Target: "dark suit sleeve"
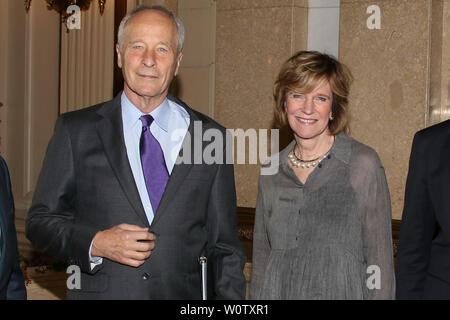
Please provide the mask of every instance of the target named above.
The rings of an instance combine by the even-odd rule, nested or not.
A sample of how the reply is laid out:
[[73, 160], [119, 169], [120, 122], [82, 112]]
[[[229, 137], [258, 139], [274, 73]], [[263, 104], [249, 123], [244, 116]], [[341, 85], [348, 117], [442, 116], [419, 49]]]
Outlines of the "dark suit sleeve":
[[396, 295], [397, 299], [421, 299], [424, 288], [424, 284], [430, 255], [431, 244], [436, 225], [435, 217], [431, 203], [427, 179], [427, 161], [428, 155], [426, 149], [427, 142], [417, 133], [414, 138], [411, 152], [408, 175], [406, 184], [405, 199], [397, 256], [396, 277]]
[[5, 247], [7, 248], [6, 252], [1, 253], [6, 255], [5, 260], [12, 269], [5, 270], [5, 274], [9, 274], [9, 278], [7, 282], [6, 295], [6, 299], [11, 300], [25, 300], [27, 297], [24, 279], [22, 272], [19, 265], [19, 258], [17, 242], [17, 238], [14, 220], [14, 203], [11, 188], [9, 174], [6, 164], [2, 158], [0, 158], [1, 173], [2, 183], [1, 187], [4, 191], [8, 203], [2, 204], [7, 210], [5, 212], [7, 215], [5, 221], [6, 227], [7, 229], [5, 233], [8, 237], [4, 240], [7, 242]]
[[[36, 249], [51, 255], [70, 264], [77, 264], [83, 272], [91, 273], [89, 261], [89, 249], [91, 241], [98, 230], [90, 226], [80, 224], [76, 218], [76, 208], [77, 194], [74, 159], [69, 131], [64, 116], [60, 116], [56, 124], [54, 134], [49, 144], [35, 191], [32, 204], [29, 210], [26, 223], [26, 235]], [[95, 272], [99, 270], [100, 266], [95, 268]]]
[[26, 300], [27, 298], [27, 293], [26, 291], [24, 278], [17, 259], [17, 263], [14, 263], [13, 269], [10, 278], [8, 285], [7, 292], [7, 300]]
[[236, 198], [233, 165], [229, 164], [219, 165], [212, 185], [208, 207], [208, 223], [209, 239], [208, 252], [209, 258], [208, 263], [208, 267], [213, 267], [214, 299], [244, 299], [246, 290], [246, 281], [243, 272], [246, 258], [239, 240], [237, 227]]

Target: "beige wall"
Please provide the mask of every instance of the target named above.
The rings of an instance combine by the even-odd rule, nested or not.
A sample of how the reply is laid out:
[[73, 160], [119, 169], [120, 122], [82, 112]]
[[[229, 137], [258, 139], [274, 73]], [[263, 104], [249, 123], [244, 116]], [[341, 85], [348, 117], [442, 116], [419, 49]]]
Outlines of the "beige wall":
[[9, 2], [4, 1], [0, 3], [0, 154], [4, 155], [5, 142], [1, 143], [5, 139], [6, 133], [6, 127], [5, 123], [6, 115], [6, 109], [4, 106], [7, 96], [7, 90], [8, 76], [6, 67], [8, 60], [8, 38], [9, 36], [7, 32], [9, 23], [8, 20], [9, 6]]
[[126, 0], [127, 2], [127, 10], [128, 12], [141, 5], [160, 5], [164, 6], [170, 10], [177, 14], [178, 10], [178, 6], [179, 0]]
[[[216, 61], [215, 102], [214, 118], [226, 127], [234, 129], [241, 128], [245, 130], [249, 128], [271, 128], [273, 100], [272, 96], [273, 84], [282, 63], [294, 52], [300, 49], [306, 49], [307, 43], [307, 1], [278, 0], [274, 1], [256, 1], [218, 0], [216, 16]], [[259, 165], [250, 165], [235, 165], [235, 172], [238, 206], [255, 207], [257, 191], [257, 181], [259, 174]]]
[[184, 0], [179, 2], [178, 13], [184, 24], [186, 32], [185, 42], [183, 52], [183, 58], [176, 81], [176, 94], [185, 102], [194, 109], [212, 117], [214, 116], [215, 78], [215, 45], [216, 5], [216, 1], [210, 0]]
[[[431, 110], [441, 109], [440, 93], [444, 88], [442, 79], [442, 46], [443, 34], [442, 1], [416, 0], [397, 0], [369, 1], [341, 0], [340, 50], [340, 59], [349, 66], [353, 73], [355, 80], [350, 97], [351, 135], [372, 147], [378, 152], [385, 167], [390, 190], [394, 218], [400, 219], [402, 214], [404, 190], [411, 144], [414, 133], [439, 119], [440, 115], [436, 115], [431, 120], [429, 116]], [[381, 30], [368, 30], [365, 20], [369, 17], [366, 13], [367, 6], [377, 4], [381, 10]], [[435, 105], [430, 105], [431, 100]]]

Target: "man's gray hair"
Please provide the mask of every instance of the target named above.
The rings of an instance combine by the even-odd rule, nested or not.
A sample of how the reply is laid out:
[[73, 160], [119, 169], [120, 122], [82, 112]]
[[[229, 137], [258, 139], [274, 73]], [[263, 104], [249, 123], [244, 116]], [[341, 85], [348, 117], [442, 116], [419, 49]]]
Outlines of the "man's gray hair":
[[182, 51], [184, 42], [185, 35], [185, 31], [184, 26], [182, 22], [173, 12], [162, 6], [156, 5], [151, 6], [140, 6], [128, 13], [122, 20], [119, 27], [118, 34], [118, 39], [119, 49], [122, 53], [123, 45], [123, 37], [125, 26], [129, 19], [140, 12], [148, 10], [152, 10], [160, 12], [164, 14], [170, 18], [176, 24], [177, 28], [177, 52], [178, 54]]

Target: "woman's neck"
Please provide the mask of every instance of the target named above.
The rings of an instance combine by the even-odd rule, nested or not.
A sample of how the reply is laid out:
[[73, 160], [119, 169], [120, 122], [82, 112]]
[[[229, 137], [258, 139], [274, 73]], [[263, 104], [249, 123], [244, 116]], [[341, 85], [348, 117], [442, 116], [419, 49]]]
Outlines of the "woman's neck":
[[296, 136], [295, 139], [297, 144], [294, 148], [295, 154], [300, 158], [304, 160], [309, 160], [314, 159], [321, 156], [326, 153], [330, 150], [334, 142], [334, 136], [327, 133], [319, 136], [315, 138], [309, 139], [304, 139]]

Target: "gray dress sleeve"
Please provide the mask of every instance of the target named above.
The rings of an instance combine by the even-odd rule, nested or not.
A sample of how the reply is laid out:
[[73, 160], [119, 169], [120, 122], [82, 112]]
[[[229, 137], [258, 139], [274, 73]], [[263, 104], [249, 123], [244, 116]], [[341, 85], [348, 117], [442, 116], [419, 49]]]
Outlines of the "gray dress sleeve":
[[[393, 258], [391, 218], [392, 220], [390, 196], [384, 169], [377, 155], [375, 159], [372, 158], [368, 166], [362, 165], [360, 168], [366, 167], [367, 198], [365, 206], [362, 213], [363, 245], [364, 256], [367, 267], [366, 282], [368, 289], [366, 299], [394, 299], [395, 295], [395, 282]], [[364, 177], [363, 172], [358, 173]]]
[[268, 257], [270, 252], [270, 244], [267, 236], [265, 219], [269, 216], [269, 208], [265, 205], [263, 180], [261, 176], [260, 177], [258, 185], [258, 192], [255, 215], [255, 219], [253, 235], [253, 246], [252, 267], [250, 287], [250, 299], [259, 299], [261, 289], [263, 284], [264, 274]]

